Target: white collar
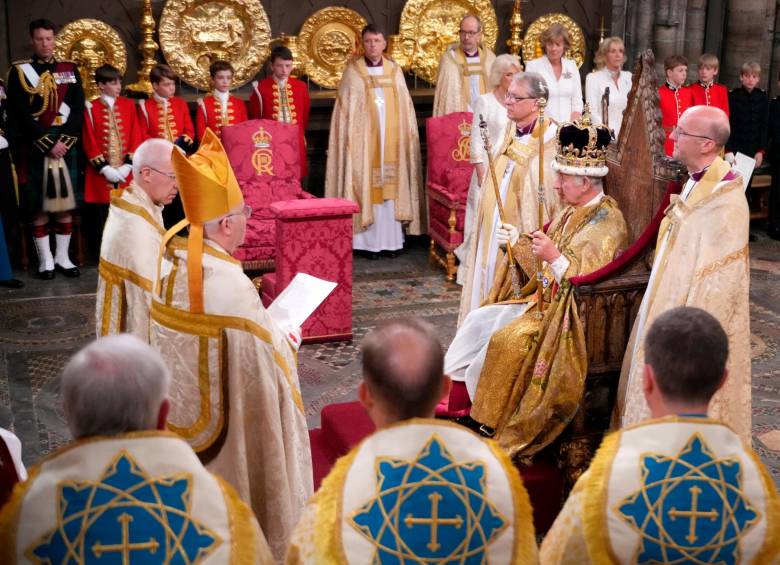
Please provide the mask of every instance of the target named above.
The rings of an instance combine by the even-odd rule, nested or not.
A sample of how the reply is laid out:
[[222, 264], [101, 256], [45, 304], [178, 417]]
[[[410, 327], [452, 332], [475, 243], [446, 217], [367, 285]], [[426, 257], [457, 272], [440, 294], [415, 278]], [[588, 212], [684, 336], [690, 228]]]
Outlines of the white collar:
[[105, 94], [101, 94], [101, 99], [110, 107], [108, 108], [113, 108], [114, 105], [117, 98], [109, 96]]
[[213, 96], [220, 100], [223, 105], [226, 103], [230, 95], [229, 91], [227, 92], [222, 92], [215, 89], [213, 92]]
[[164, 98], [160, 96], [155, 92], [154, 92], [152, 96], [154, 100], [158, 102], [159, 103], [167, 104], [169, 100], [168, 98]]
[[284, 88], [284, 87], [286, 84], [288, 79], [285, 78], [285, 79], [278, 80], [274, 77], [273, 79], [280, 88]]
[[605, 195], [603, 191], [601, 191], [593, 198], [585, 204], [583, 205], [586, 206], [591, 206], [599, 203], [603, 199]]

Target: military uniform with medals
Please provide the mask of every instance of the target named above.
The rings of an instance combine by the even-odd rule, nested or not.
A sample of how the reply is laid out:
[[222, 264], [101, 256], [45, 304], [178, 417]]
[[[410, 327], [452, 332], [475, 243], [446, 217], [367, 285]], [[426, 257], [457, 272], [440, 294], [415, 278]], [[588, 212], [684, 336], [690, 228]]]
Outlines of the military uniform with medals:
[[[79, 71], [74, 62], [52, 58], [46, 61], [37, 56], [32, 59], [14, 62], [9, 73], [7, 89], [8, 103], [8, 131], [15, 145], [19, 147], [17, 164], [19, 171], [21, 208], [27, 217], [33, 219], [42, 213], [66, 213], [76, 208], [77, 168], [76, 143], [81, 132], [84, 108], [84, 96]], [[72, 229], [71, 222], [58, 221], [55, 229], [57, 245], [56, 257], [52, 257], [49, 245], [49, 231], [46, 225], [34, 226], [33, 234], [40, 262], [39, 273], [44, 278], [53, 278], [55, 263], [68, 276], [78, 276], [78, 270], [70, 261], [67, 253]], [[56, 159], [49, 152], [58, 142], [62, 143], [69, 149], [63, 158]]]

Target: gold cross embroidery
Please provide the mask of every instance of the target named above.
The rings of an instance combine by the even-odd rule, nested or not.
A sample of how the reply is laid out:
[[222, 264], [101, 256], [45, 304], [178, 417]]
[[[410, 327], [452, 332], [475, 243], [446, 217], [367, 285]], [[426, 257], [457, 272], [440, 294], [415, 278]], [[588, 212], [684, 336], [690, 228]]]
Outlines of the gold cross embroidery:
[[427, 545], [428, 549], [432, 551], [437, 551], [441, 546], [438, 542], [438, 527], [441, 525], [450, 525], [458, 529], [462, 526], [463, 520], [459, 514], [452, 518], [439, 518], [438, 513], [438, 505], [443, 496], [437, 492], [433, 492], [428, 497], [431, 502], [431, 514], [430, 518], [417, 518], [408, 513], [405, 519], [405, 524], [407, 528], [420, 524], [425, 525], [429, 525], [431, 530], [431, 535], [429, 543]]
[[130, 551], [149, 550], [153, 555], [159, 547], [158, 542], [152, 538], [147, 542], [139, 543], [129, 543], [129, 525], [133, 518], [128, 513], [122, 513], [118, 519], [122, 527], [122, 542], [118, 544], [109, 544], [105, 545], [97, 542], [93, 545], [92, 551], [96, 558], [100, 558], [105, 553], [122, 553], [122, 565], [130, 565]]
[[696, 528], [696, 523], [698, 518], [707, 518], [712, 521], [716, 520], [719, 515], [716, 510], [706, 511], [699, 511], [697, 507], [698, 497], [702, 492], [699, 487], [695, 486], [690, 488], [691, 498], [691, 509], [687, 511], [678, 510], [673, 507], [667, 512], [672, 521], [679, 517], [684, 518], [689, 518], [689, 533], [686, 537], [687, 541], [692, 544], [697, 541]]

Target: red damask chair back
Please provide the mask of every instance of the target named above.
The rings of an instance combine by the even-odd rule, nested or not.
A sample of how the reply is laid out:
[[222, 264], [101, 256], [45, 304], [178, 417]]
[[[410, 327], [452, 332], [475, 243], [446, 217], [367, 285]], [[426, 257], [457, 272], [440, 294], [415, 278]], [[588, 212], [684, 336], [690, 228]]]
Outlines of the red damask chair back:
[[[430, 257], [446, 269], [448, 280], [453, 280], [456, 270], [454, 249], [462, 243], [468, 190], [474, 167], [470, 162], [470, 145], [472, 112], [458, 112], [437, 117], [429, 118], [426, 123], [428, 166], [426, 187], [429, 207], [429, 233], [431, 238]], [[436, 250], [437, 243], [445, 252], [445, 258], [440, 257]]]
[[19, 479], [14, 462], [4, 440], [0, 436], [0, 509], [9, 499], [15, 485]]
[[275, 243], [274, 216], [269, 206], [275, 202], [312, 197], [303, 191], [300, 182], [300, 165], [299, 134], [296, 126], [271, 120], [250, 120], [240, 124], [224, 128], [222, 134], [222, 141], [244, 196], [245, 203], [253, 208], [252, 216], [247, 223], [247, 234], [245, 242], [235, 253], [236, 257], [244, 262], [245, 268], [254, 270], [272, 268]]

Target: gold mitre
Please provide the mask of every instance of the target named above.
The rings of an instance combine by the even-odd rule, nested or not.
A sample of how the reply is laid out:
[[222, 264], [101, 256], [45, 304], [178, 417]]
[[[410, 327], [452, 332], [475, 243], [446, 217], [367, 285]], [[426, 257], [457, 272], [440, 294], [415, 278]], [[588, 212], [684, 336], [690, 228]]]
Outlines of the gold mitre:
[[[166, 232], [162, 244], [163, 250], [174, 235], [189, 225], [189, 234], [187, 240], [187, 268], [190, 311], [194, 313], [203, 313], [203, 249], [204, 223], [223, 217], [244, 203], [243, 196], [223, 146], [214, 132], [207, 128], [198, 151], [188, 158], [179, 151], [172, 151], [172, 165], [176, 176], [178, 187], [186, 217]], [[159, 262], [156, 292], [159, 293], [160, 275]]]
[[225, 151], [218, 137], [212, 130], [207, 128], [198, 151], [188, 158], [177, 151], [173, 152], [172, 163], [176, 175], [179, 192], [187, 220], [192, 224], [202, 224], [228, 214], [232, 210], [244, 203], [243, 196]]
[[581, 118], [574, 122], [567, 122], [561, 125], [557, 132], [557, 143], [558, 149], [551, 169], [564, 174], [595, 177], [603, 177], [609, 172], [606, 163], [606, 152], [611, 140], [611, 133], [605, 125], [594, 125], [591, 121], [591, 117], [587, 103], [585, 104]]

